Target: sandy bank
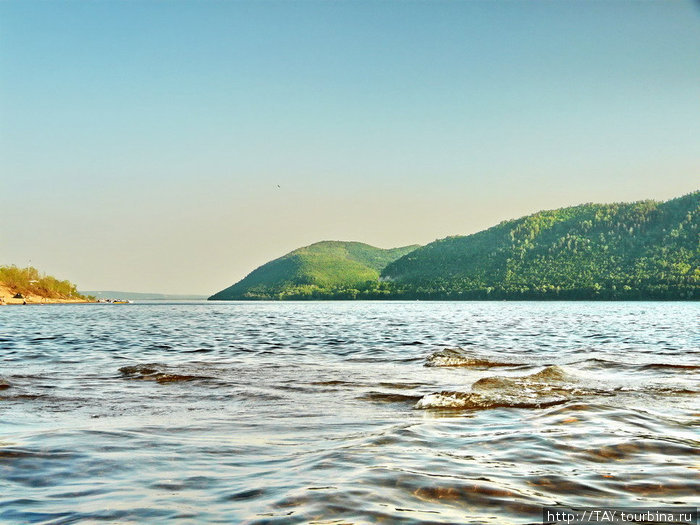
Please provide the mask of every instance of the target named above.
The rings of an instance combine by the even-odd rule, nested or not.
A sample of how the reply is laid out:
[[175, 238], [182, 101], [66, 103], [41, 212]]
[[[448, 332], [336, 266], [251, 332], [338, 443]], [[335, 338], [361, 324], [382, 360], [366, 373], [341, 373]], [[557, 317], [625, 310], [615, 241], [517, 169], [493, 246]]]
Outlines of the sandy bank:
[[17, 299], [13, 298], [16, 292], [7, 287], [4, 283], [0, 283], [0, 298], [4, 298], [4, 302], [9, 305], [14, 304], [22, 305], [26, 300], [26, 304], [51, 304], [74, 303], [85, 303], [92, 302], [82, 299], [60, 298], [49, 298], [34, 294], [24, 294], [24, 299]]

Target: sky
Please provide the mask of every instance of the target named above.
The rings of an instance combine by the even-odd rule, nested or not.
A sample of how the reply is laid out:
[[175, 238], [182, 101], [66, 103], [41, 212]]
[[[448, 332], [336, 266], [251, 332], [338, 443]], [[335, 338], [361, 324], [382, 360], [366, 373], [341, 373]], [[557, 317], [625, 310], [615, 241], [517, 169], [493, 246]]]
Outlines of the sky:
[[65, 1], [1, 0], [0, 13], [0, 264], [33, 265], [45, 272], [78, 283], [79, 289], [208, 294], [229, 286], [260, 265], [294, 249], [321, 240], [355, 240], [386, 248], [430, 241], [450, 235], [474, 233], [502, 221], [538, 211], [584, 203], [673, 198], [700, 188], [700, 6], [690, 1], [360, 1], [338, 0], [232, 1]]

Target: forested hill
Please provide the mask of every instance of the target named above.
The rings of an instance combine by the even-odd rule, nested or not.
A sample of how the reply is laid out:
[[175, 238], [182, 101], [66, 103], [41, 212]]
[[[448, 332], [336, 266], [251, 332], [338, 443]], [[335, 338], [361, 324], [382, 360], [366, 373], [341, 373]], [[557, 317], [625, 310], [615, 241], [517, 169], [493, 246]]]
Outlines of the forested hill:
[[389, 264], [382, 272], [382, 284], [390, 289], [391, 298], [461, 299], [700, 299], [700, 191], [665, 202], [646, 201], [611, 204], [589, 204], [538, 213], [515, 220], [507, 221], [489, 229], [469, 236], [450, 237], [433, 242]]
[[256, 269], [242, 280], [210, 297], [211, 300], [261, 299], [302, 299], [325, 298], [353, 299], [376, 290], [379, 284], [380, 271], [389, 263], [416, 249], [417, 245], [391, 249], [382, 249], [358, 242], [323, 241], [295, 250]]

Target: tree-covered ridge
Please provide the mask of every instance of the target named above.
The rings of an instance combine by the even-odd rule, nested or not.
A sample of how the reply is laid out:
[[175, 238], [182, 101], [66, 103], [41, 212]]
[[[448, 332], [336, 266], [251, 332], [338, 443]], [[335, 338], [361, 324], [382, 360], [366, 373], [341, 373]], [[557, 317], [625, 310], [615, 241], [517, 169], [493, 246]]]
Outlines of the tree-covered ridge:
[[698, 300], [700, 295], [700, 191], [667, 202], [646, 201], [610, 204], [589, 204], [536, 213], [519, 219], [507, 221], [474, 235], [449, 237], [418, 248], [414, 246], [384, 251], [361, 243], [323, 242], [296, 250], [259, 268], [235, 285], [215, 295], [212, 299], [600, 299], [659, 299]]
[[515, 220], [507, 221], [489, 229], [469, 236], [450, 237], [433, 242], [389, 264], [382, 272], [382, 280], [387, 282], [392, 297], [451, 299], [506, 298], [633, 299], [700, 299], [700, 192], [695, 192], [663, 203], [652, 201], [610, 204], [589, 204], [538, 213]]
[[380, 271], [388, 264], [418, 247], [412, 246], [390, 249], [382, 249], [358, 242], [323, 241], [293, 251], [258, 268], [236, 284], [209, 297], [214, 300], [260, 299], [356, 298], [369, 290], [375, 290], [379, 283]]

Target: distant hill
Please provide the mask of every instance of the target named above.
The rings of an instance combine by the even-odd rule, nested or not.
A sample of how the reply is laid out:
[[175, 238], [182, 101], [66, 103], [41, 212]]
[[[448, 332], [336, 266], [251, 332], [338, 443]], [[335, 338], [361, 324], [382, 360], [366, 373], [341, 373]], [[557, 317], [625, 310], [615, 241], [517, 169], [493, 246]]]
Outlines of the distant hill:
[[115, 299], [138, 300], [150, 301], [151, 300], [201, 300], [208, 299], [206, 295], [165, 294], [157, 293], [135, 292], [113, 291], [81, 291], [82, 294], [92, 296], [98, 299]]
[[384, 251], [361, 243], [323, 242], [299, 249], [260, 267], [236, 284], [214, 295], [209, 299], [433, 299], [456, 300], [483, 299], [623, 299], [700, 300], [700, 190], [690, 194], [664, 202], [648, 201], [608, 204], [588, 204], [537, 213], [502, 223], [473, 235], [448, 237], [421, 247], [412, 246]]
[[389, 264], [382, 272], [382, 280], [390, 282], [391, 296], [396, 298], [467, 299], [700, 299], [700, 191], [664, 202], [646, 201], [612, 204], [589, 204], [538, 213], [515, 220], [507, 221], [474, 235], [450, 237], [433, 242]]
[[416, 249], [417, 245], [391, 249], [382, 249], [358, 242], [323, 241], [295, 250], [256, 269], [242, 280], [210, 297], [210, 300], [267, 299], [356, 298], [369, 290], [376, 291], [381, 270], [389, 263]]

